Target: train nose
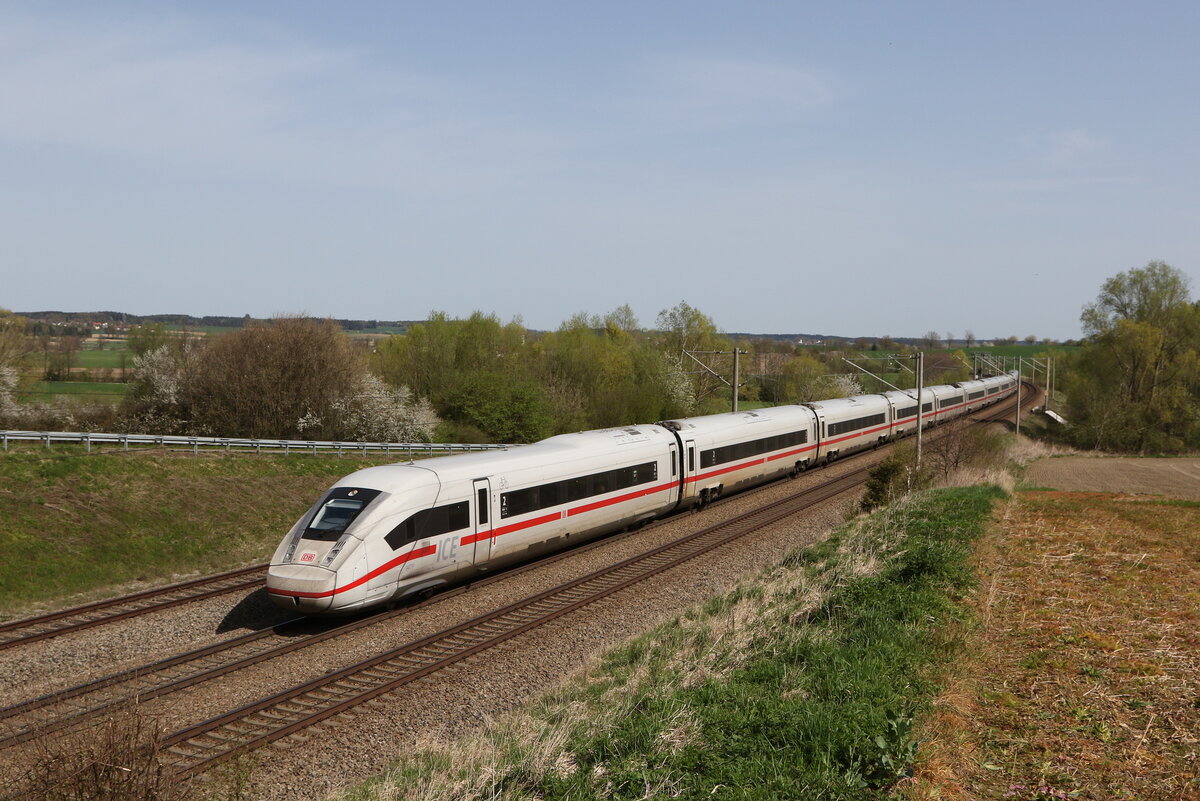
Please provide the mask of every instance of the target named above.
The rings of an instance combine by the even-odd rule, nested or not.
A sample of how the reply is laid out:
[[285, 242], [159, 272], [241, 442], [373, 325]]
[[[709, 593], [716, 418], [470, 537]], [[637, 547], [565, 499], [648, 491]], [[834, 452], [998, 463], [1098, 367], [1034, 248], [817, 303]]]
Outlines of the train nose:
[[308, 614], [321, 612], [330, 608], [334, 593], [337, 575], [335, 571], [314, 565], [283, 564], [269, 567], [266, 584], [268, 596], [274, 604], [283, 608]]

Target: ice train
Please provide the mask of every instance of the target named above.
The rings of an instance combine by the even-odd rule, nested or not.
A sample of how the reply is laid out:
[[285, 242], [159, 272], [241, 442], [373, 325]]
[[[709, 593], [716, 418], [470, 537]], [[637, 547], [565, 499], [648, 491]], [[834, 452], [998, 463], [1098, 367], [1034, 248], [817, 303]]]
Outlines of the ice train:
[[[919, 415], [914, 392], [891, 392], [560, 435], [530, 445], [368, 468], [342, 478], [295, 524], [275, 552], [268, 571], [267, 592], [275, 604], [307, 614], [345, 613], [431, 592], [485, 570], [492, 570], [685, 508], [915, 432]], [[919, 412], [926, 425], [941, 423], [993, 403], [1015, 391], [1017, 376], [1012, 373], [923, 389]]]

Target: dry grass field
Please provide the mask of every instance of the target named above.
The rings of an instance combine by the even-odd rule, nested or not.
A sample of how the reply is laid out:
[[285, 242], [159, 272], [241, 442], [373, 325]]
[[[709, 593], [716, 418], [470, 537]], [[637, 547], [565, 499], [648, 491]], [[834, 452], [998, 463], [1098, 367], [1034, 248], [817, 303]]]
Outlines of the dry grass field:
[[[1200, 800], [1200, 502], [1142, 495], [1079, 491], [1037, 490], [1018, 493], [988, 536], [978, 556], [981, 582], [974, 606], [980, 623], [958, 676], [939, 699], [936, 716], [924, 726], [921, 769], [904, 794], [910, 798], [1105, 799]], [[1118, 482], [1130, 492], [1175, 492], [1195, 498], [1197, 482], [1177, 478], [1191, 460], [1059, 459], [1035, 464], [1026, 475], [1039, 484], [1106, 487]]]
[[1200, 501], [1200, 458], [1145, 458], [1084, 456], [1080, 455], [1044, 459], [1029, 465], [1025, 478], [1030, 484], [1070, 491], [1090, 491], [1161, 495], [1172, 498]]

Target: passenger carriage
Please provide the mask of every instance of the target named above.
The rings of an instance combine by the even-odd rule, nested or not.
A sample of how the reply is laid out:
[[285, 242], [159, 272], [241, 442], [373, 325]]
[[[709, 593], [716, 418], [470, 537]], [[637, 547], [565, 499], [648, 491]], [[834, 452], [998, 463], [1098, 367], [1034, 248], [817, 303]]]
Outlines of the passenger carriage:
[[750, 411], [727, 413], [667, 421], [660, 424], [678, 434], [685, 457], [685, 482], [683, 490], [683, 505], [702, 504], [723, 494], [792, 473], [799, 473], [817, 460], [817, 419], [812, 410], [804, 406], [779, 406]]
[[[918, 419], [918, 406], [915, 389], [906, 391], [899, 391], [895, 390], [882, 393], [889, 406], [890, 419], [892, 423], [890, 435], [893, 439], [913, 434], [917, 431]], [[932, 411], [932, 395], [926, 390], [925, 401], [926, 411]]]
[[888, 440], [891, 435], [892, 421], [891, 416], [892, 404], [884, 395], [861, 395], [848, 398], [826, 400], [805, 404], [817, 417], [820, 441], [818, 459], [826, 463], [835, 459], [866, 448], [874, 447]]
[[678, 504], [682, 482], [675, 436], [661, 426], [641, 426], [564, 435], [505, 451], [458, 455], [406, 464], [367, 468], [343, 478], [295, 525], [273, 557], [268, 576], [268, 595], [278, 604], [306, 612], [343, 611], [426, 592], [484, 569], [492, 569], [655, 517]]

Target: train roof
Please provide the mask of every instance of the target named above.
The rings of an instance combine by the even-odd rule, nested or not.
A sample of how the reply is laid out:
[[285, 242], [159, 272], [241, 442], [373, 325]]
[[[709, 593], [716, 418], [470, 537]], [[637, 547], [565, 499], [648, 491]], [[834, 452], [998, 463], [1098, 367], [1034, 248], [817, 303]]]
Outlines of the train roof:
[[742, 428], [751, 425], [774, 422], [786, 423], [797, 420], [812, 421], [811, 411], [802, 406], [792, 405], [783, 405], [736, 412], [730, 412], [664, 421], [661, 425], [677, 430], [684, 434], [698, 432], [713, 433]]
[[867, 408], [876, 407], [887, 402], [882, 394], [865, 394], [844, 398], [828, 399], [806, 403], [808, 407], [818, 411], [843, 411], [858, 408]]
[[648, 444], [659, 444], [673, 436], [659, 425], [636, 425], [631, 426], [558, 435], [532, 444], [515, 446], [505, 449], [415, 460], [411, 462], [369, 467], [346, 476], [337, 482], [336, 486], [366, 486], [385, 490], [403, 483], [407, 488], [415, 478], [419, 480], [418, 471], [422, 471], [432, 479], [452, 480], [466, 478], [481, 478], [494, 474], [501, 464], [505, 473], [549, 465], [594, 455], [597, 450], [612, 452], [627, 447], [633, 452]]

